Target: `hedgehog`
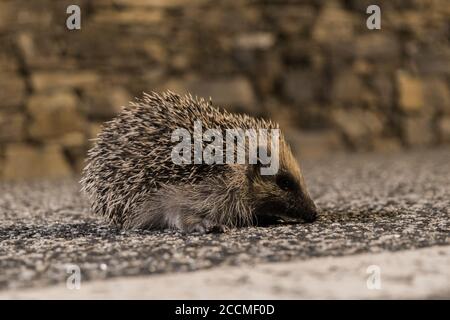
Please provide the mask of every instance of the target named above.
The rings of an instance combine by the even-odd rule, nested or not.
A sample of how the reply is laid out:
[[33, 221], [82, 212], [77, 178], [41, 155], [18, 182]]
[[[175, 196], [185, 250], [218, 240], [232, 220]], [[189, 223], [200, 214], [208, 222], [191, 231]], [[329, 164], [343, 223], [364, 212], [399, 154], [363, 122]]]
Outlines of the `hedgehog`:
[[279, 169], [274, 175], [261, 175], [261, 162], [249, 163], [175, 164], [171, 156], [173, 150], [172, 133], [176, 128], [185, 128], [191, 132], [195, 121], [200, 120], [205, 129], [278, 129], [279, 125], [272, 121], [243, 114], [232, 113], [213, 105], [212, 101], [190, 95], [179, 95], [169, 91], [162, 93], [152, 92], [130, 102], [115, 118], [105, 123], [88, 153], [81, 180], [82, 190], [90, 201], [92, 211], [107, 218], [112, 224], [125, 229], [175, 229], [185, 233], [223, 232], [232, 228], [256, 225], [263, 221], [297, 223], [313, 222], [317, 218], [318, 210], [307, 190], [301, 169], [282, 133], [279, 137], [278, 151]]

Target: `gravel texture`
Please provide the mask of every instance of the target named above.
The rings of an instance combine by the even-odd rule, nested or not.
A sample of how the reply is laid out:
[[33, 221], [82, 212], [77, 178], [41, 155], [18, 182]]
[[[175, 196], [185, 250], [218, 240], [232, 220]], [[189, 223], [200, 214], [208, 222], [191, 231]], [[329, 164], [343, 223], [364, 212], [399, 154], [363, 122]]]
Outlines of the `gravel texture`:
[[101, 219], [90, 214], [86, 201], [79, 193], [79, 184], [75, 181], [16, 183], [0, 183], [0, 289], [34, 287], [64, 283], [68, 276], [66, 264], [77, 264], [81, 269], [83, 281], [125, 276], [197, 270], [222, 265], [240, 265], [328, 256], [338, 256], [386, 251], [394, 251], [450, 244], [450, 148], [388, 155], [338, 155], [321, 160], [303, 162], [304, 172], [312, 195], [322, 212], [318, 221], [312, 224], [282, 225], [237, 229], [224, 234], [185, 235], [172, 231], [122, 231], [108, 225]]

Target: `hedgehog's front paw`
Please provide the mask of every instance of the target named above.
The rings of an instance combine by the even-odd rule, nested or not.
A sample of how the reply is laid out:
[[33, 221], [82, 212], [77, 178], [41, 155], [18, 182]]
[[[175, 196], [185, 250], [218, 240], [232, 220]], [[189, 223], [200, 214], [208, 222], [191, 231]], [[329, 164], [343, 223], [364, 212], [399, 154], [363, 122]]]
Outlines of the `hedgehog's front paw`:
[[216, 224], [211, 226], [207, 229], [206, 233], [225, 233], [229, 231], [229, 228], [227, 226], [219, 224]]
[[202, 234], [211, 233], [223, 233], [228, 231], [230, 229], [224, 225], [219, 224], [212, 222], [207, 219], [205, 219], [198, 223], [196, 223], [186, 227], [184, 231], [187, 232], [191, 233], [193, 232]]

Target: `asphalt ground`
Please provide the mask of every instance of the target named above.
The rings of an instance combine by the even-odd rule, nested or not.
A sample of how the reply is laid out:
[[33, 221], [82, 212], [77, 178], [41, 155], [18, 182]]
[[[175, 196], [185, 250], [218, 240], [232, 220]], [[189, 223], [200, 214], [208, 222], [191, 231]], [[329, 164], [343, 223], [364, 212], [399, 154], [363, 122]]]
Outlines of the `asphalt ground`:
[[435, 246], [444, 246], [450, 244], [450, 148], [391, 154], [365, 154], [333, 155], [321, 160], [303, 161], [303, 169], [311, 194], [321, 210], [320, 218], [314, 224], [277, 225], [236, 229], [224, 234], [188, 235], [172, 231], [122, 231], [108, 225], [103, 219], [90, 214], [87, 202], [80, 194], [78, 180], [9, 183], [3, 181], [0, 185], [0, 290], [46, 286], [65, 283], [68, 277], [67, 266], [75, 264], [80, 268], [83, 281], [101, 280], [107, 278], [191, 271], [222, 266], [247, 266], [261, 263], [311, 259], [317, 257], [343, 256], [366, 253], [407, 250]]
[[323, 257], [274, 263], [262, 263], [254, 265], [222, 266], [190, 272], [170, 273], [149, 276], [119, 277], [106, 280], [81, 281], [79, 287], [69, 286], [64, 283], [53, 286], [0, 291], [0, 299], [82, 299], [86, 300], [105, 299], [155, 299], [186, 300], [207, 299], [234, 300], [263, 299], [267, 300], [292, 299], [450, 299], [450, 246], [434, 246], [425, 248], [392, 252], [368, 253], [338, 257]]

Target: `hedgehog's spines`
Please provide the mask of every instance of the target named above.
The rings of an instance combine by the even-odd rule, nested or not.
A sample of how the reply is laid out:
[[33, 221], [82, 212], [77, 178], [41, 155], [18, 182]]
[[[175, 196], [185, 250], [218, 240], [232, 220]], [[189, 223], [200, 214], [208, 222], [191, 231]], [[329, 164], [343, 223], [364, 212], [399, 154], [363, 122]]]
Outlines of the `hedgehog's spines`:
[[[253, 118], [247, 115], [231, 113], [213, 106], [211, 97], [207, 100], [188, 94], [181, 96], [169, 91], [160, 94], [152, 91], [130, 102], [116, 118], [105, 123], [101, 131], [94, 140], [95, 144], [89, 152], [81, 181], [82, 189], [90, 198], [93, 211], [107, 217], [117, 225], [130, 228], [164, 224], [159, 221], [153, 221], [151, 217], [161, 217], [159, 210], [166, 213], [167, 225], [182, 223], [172, 216], [171, 212], [190, 210], [198, 216], [230, 226], [251, 224], [253, 208], [248, 200], [252, 195], [247, 192], [245, 173], [239, 166], [227, 165], [187, 165], [177, 166], [172, 163], [170, 154], [172, 149], [171, 134], [175, 129], [182, 128], [192, 129], [195, 120], [201, 120], [205, 129], [256, 129], [261, 128], [270, 129], [279, 128], [278, 124], [269, 120]], [[192, 217], [184, 217], [188, 219], [197, 219]]]

